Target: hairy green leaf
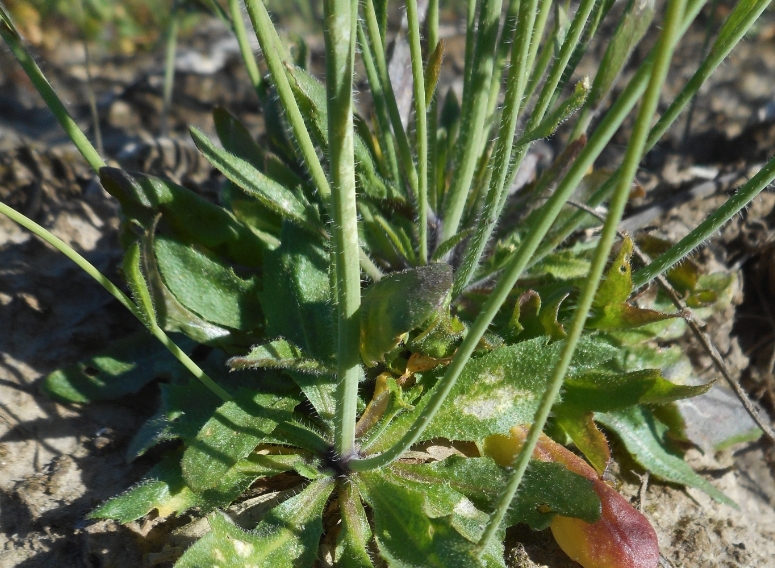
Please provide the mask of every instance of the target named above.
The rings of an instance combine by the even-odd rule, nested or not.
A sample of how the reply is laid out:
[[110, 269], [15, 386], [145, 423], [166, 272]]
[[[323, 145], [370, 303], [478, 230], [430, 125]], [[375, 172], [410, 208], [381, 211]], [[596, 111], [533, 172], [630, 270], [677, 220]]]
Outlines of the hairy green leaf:
[[248, 354], [231, 358], [228, 363], [232, 370], [238, 370], [250, 368], [266, 368], [285, 369], [318, 375], [332, 372], [333, 370], [322, 363], [309, 357], [299, 348], [283, 339], [278, 339], [269, 343], [253, 347]]
[[659, 369], [646, 369], [622, 374], [616, 374], [597, 371], [566, 380], [563, 389], [563, 403], [556, 408], [559, 413], [566, 406], [585, 411], [607, 412], [641, 404], [661, 404], [698, 395], [708, 391], [714, 382], [696, 386], [674, 384], [662, 377]]
[[280, 568], [298, 568], [311, 566], [317, 556], [317, 549], [323, 529], [322, 520], [323, 509], [334, 486], [330, 480], [312, 482], [298, 495], [289, 499], [270, 511], [252, 532], [247, 532], [233, 524], [225, 515], [217, 512], [208, 518], [212, 530], [185, 552], [174, 568], [201, 568], [205, 566], [217, 566], [221, 568], [243, 568], [250, 566]]
[[358, 474], [354, 479], [365, 499], [374, 511], [375, 537], [382, 556], [392, 568], [407, 568], [419, 566], [431, 568], [472, 568], [483, 565], [476, 558], [474, 545], [460, 534], [452, 525], [450, 517], [431, 518], [426, 511], [426, 498], [423, 493], [402, 483], [393, 482], [379, 471]]
[[303, 459], [297, 455], [254, 455], [237, 463], [218, 480], [215, 486], [195, 494], [185, 483], [181, 469], [181, 454], [176, 452], [169, 455], [155, 467], [135, 486], [123, 494], [113, 498], [90, 514], [90, 518], [111, 518], [123, 523], [133, 521], [156, 509], [160, 518], [174, 514], [179, 515], [192, 508], [197, 508], [200, 513], [207, 513], [216, 508], [228, 506], [247, 489], [257, 478], [270, 477], [295, 468], [295, 463]]
[[258, 299], [260, 282], [256, 276], [246, 279], [241, 278], [235, 274], [233, 269], [222, 261], [202, 251], [171, 238], [157, 234], [154, 249], [157, 265], [166, 286], [184, 306], [205, 320], [221, 326], [244, 331], [250, 331], [261, 327], [262, 320], [261, 306]]
[[[600, 517], [600, 503], [590, 481], [568, 470], [559, 463], [531, 461], [526, 472], [520, 489], [512, 503], [505, 519], [505, 527], [524, 522], [536, 530], [547, 528], [556, 514], [584, 519], [588, 522], [594, 522]], [[490, 458], [466, 458], [459, 456], [452, 456], [442, 461], [423, 464], [395, 463], [391, 467], [397, 476], [424, 483], [443, 484], [465, 496], [478, 508], [484, 511], [493, 511], [508, 477], [508, 471], [498, 465]]]
[[[82, 403], [114, 399], [128, 394], [137, 392], [148, 383], [159, 377], [170, 378], [184, 376], [187, 371], [168, 350], [146, 331], [141, 331], [127, 338], [116, 341], [104, 351], [86, 360], [66, 368], [55, 371], [45, 378], [42, 387], [47, 395], [60, 401]], [[184, 351], [191, 351], [195, 345], [192, 341], [177, 336], [176, 341]]]
[[[421, 441], [439, 437], [455, 440], [479, 441], [492, 434], [505, 434], [516, 424], [531, 423], [550, 375], [558, 359], [563, 342], [547, 343], [546, 336], [496, 349], [484, 356], [468, 363], [442, 406], [422, 435]], [[606, 362], [615, 355], [615, 349], [608, 345], [592, 339], [580, 341], [567, 376], [574, 377]], [[389, 434], [382, 437], [370, 451], [380, 451], [388, 439], [407, 428], [424, 407], [435, 386], [417, 404], [412, 412], [404, 413], [389, 426]]]
[[335, 555], [336, 566], [340, 568], [374, 568], [366, 548], [372, 537], [371, 530], [362, 504], [360, 495], [355, 484], [349, 483], [342, 486], [339, 491], [339, 507], [341, 514], [342, 529], [337, 540]]
[[690, 466], [680, 457], [668, 451], [665, 447], [664, 435], [668, 428], [653, 417], [650, 411], [642, 407], [634, 407], [609, 413], [596, 414], [596, 419], [619, 437], [638, 463], [653, 474], [667, 481], [700, 489], [708, 494], [718, 502], [737, 507], [736, 503], [692, 470]]
[[206, 135], [195, 127], [191, 127], [190, 131], [193, 139], [197, 146], [209, 161], [230, 180], [251, 195], [255, 197], [265, 206], [287, 219], [313, 232], [319, 233], [321, 228], [319, 220], [315, 217], [310, 208], [300, 201], [294, 192], [266, 176], [244, 159], [217, 148]]
[[100, 180], [104, 188], [120, 202], [124, 214], [140, 223], [144, 228], [149, 229], [154, 225], [158, 213], [162, 213], [162, 222], [174, 232], [175, 236], [187, 243], [199, 243], [230, 260], [246, 266], [260, 266], [266, 246], [249, 228], [231, 213], [197, 195], [193, 192], [168, 180], [138, 173], [131, 174], [117, 168], [100, 168]]
[[404, 334], [420, 326], [439, 310], [449, 292], [452, 282], [451, 266], [445, 264], [433, 264], [392, 274], [371, 285], [364, 294], [361, 309], [361, 355], [366, 365], [373, 366], [383, 359], [384, 354], [398, 346]]
[[283, 226], [282, 245], [274, 251], [268, 252], [264, 275], [264, 289], [260, 296], [266, 319], [268, 337], [282, 337], [298, 347], [315, 359], [325, 363], [332, 361], [334, 350], [334, 327], [331, 302], [332, 298], [328, 272], [329, 266], [329, 256], [326, 250], [306, 233], [287, 223]]
[[221, 405], [211, 418], [204, 425], [184, 453], [182, 461], [183, 475], [187, 485], [193, 490], [198, 492], [215, 486], [223, 475], [240, 460], [244, 458], [261, 442], [271, 440], [270, 436], [280, 422], [291, 421], [291, 411], [299, 403], [299, 399], [261, 393], [248, 389], [240, 389], [234, 399]]
[[263, 172], [265, 165], [265, 156], [264, 152], [244, 125], [223, 107], [217, 105], [213, 110], [213, 117], [218, 137], [225, 150], [249, 163], [255, 168]]

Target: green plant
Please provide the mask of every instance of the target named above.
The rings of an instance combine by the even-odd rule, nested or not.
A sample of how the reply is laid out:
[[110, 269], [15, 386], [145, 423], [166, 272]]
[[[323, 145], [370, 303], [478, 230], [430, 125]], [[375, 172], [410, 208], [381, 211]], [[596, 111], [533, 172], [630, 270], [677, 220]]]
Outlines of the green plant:
[[[552, 30], [545, 30], [550, 1], [511, 0], [501, 27], [502, 2], [490, 0], [469, 3], [468, 42], [462, 108], [451, 93], [437, 106], [436, 85], [444, 47], [438, 39], [438, 0], [430, 1], [425, 66], [416, 1], [406, 1], [414, 91], [414, 130], [404, 129], [386, 67], [386, 1], [365, 0], [359, 22], [357, 2], [330, 0], [325, 3], [326, 86], [290, 59], [261, 0], [246, 1], [269, 74], [262, 78], [249, 48], [237, 0], [229, 0], [228, 12], [266, 119], [269, 143], [265, 148], [224, 108], [213, 112], [222, 149], [195, 127], [190, 132], [198, 148], [227, 179], [219, 206], [165, 179], [105, 167], [40, 72], [4, 12], [0, 32], [64, 127], [123, 210], [124, 273], [133, 301], [52, 235], [1, 203], [0, 210], [55, 245], [96, 278], [160, 339], [174, 359], [139, 335], [115, 346], [106, 353], [46, 378], [45, 390], [61, 400], [84, 402], [133, 392], [163, 373], [162, 406], [131, 442], [130, 459], [168, 439], [181, 441], [140, 484], [91, 513], [128, 522], [156, 509], [161, 517], [196, 510], [207, 517], [211, 531], [183, 554], [176, 566], [311, 566], [320, 552], [339, 566], [371, 566], [374, 553], [393, 566], [503, 566], [504, 528], [522, 521], [537, 529], [551, 525], [559, 543], [587, 567], [657, 565], [659, 552], [649, 523], [601, 480], [611, 455], [596, 421], [621, 439], [636, 461], [666, 480], [702, 488], [722, 503], [728, 500], [666, 448], [670, 402], [708, 390], [667, 381], [659, 369], [679, 366], [681, 351], [659, 349], [649, 341], [682, 335], [685, 324], [665, 293], [647, 305], [631, 303], [632, 291], [664, 273], [667, 291], [677, 288], [700, 315], [722, 305], [732, 279], [723, 275], [701, 276], [691, 263], [677, 263], [775, 178], [775, 160], [769, 163], [709, 220], [674, 247], [642, 237], [641, 249], [657, 258], [632, 275], [633, 240], [626, 235], [612, 256], [613, 243], [638, 164], [770, 2], [739, 0], [697, 73], [651, 128], [673, 49], [704, 4], [703, 0], [671, 0], [662, 18], [658, 42], [591, 133], [589, 116], [603, 107], [617, 76], [654, 15], [653, 2], [632, 0], [623, 11], [597, 77], [570, 85], [572, 73], [613, 4], [610, 0], [581, 0], [572, 18], [557, 4]], [[567, 151], [512, 203], [508, 191], [532, 141], [550, 136], [579, 110]], [[216, 509], [229, 506], [258, 478], [284, 474], [304, 488], [287, 492], [246, 531]], [[626, 155], [618, 171], [590, 171], [593, 162], [640, 100]], [[358, 43], [376, 107], [374, 125], [353, 113], [353, 70]], [[590, 243], [565, 239], [594, 216], [567, 204], [574, 193], [593, 207], [609, 200], [602, 233]], [[401, 459], [431, 439], [448, 448], [446, 460]], [[543, 435], [574, 443], [591, 465]], [[197, 343], [211, 348], [196, 364], [188, 355]], [[496, 105], [507, 59], [504, 102]], [[176, 346], [166, 332], [182, 334]]]

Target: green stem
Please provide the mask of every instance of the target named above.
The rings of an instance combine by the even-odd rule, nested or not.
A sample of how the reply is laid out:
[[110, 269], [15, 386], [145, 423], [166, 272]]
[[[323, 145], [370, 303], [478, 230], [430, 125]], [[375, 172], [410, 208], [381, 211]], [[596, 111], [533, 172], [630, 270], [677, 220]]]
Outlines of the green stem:
[[[455, 278], [453, 297], [461, 293], [469, 282], [479, 262], [505, 204], [507, 193], [502, 189], [511, 185], [521, 163], [528, 149], [528, 145], [521, 145], [515, 149], [509, 139], [509, 154], [496, 156], [496, 168], [505, 167], [501, 177], [493, 176], [494, 184], [488, 192], [486, 204], [479, 221], [475, 237], [469, 243], [464, 262]], [[574, 17], [565, 41], [540, 94], [536, 105], [524, 131], [529, 132], [537, 126], [544, 118], [567, 64], [574, 52], [591, 12], [596, 5], [596, 0], [583, 0]], [[508, 79], [512, 81], [520, 80], [519, 98], [514, 108], [508, 110], [514, 114], [509, 117], [509, 127], [514, 124], [518, 115], [520, 104], [523, 100], [525, 70], [520, 66], [520, 76]], [[531, 8], [531, 32], [535, 17], [535, 8]], [[518, 38], [527, 43], [530, 36], [526, 35]], [[513, 137], [513, 129], [508, 136]], [[502, 131], [503, 136], [508, 135]]]
[[351, 456], [354, 451], [358, 382], [361, 375], [359, 345], [360, 323], [360, 277], [354, 154], [353, 101], [353, 75], [357, 18], [357, 0], [327, 0], [324, 4], [326, 59], [326, 85], [328, 109], [329, 158], [332, 183], [331, 199], [333, 218], [332, 232], [334, 237], [335, 265], [338, 320], [337, 373], [338, 378], [336, 410], [335, 448], [338, 456]]
[[2, 6], [0, 6], [0, 34], [13, 53], [50, 110], [86, 160], [95, 172], [106, 165], [98, 153], [72, 118], [63, 104], [24, 45], [20, 35], [13, 25], [9, 17]]
[[[702, 86], [731, 51], [744, 36], [772, 0], [742, 0], [735, 8], [720, 31], [717, 39], [707, 57], [686, 85], [653, 127], [649, 135], [646, 145], [646, 152], [651, 150], [680, 115]], [[648, 75], [647, 66], [654, 56], [652, 51], [638, 70], [623, 92], [614, 102], [612, 107], [597, 130], [601, 130], [611, 114], [622, 105], [629, 104], [633, 96], [638, 97], [645, 87]], [[554, 249], [579, 227], [581, 223], [588, 215], [583, 212], [575, 212], [562, 226], [557, 229], [552, 238], [542, 245], [536, 254], [534, 262], [538, 261]], [[589, 198], [587, 205], [595, 207], [604, 201], [615, 185], [620, 170], [616, 170], [606, 183]], [[706, 0], [690, 0], [682, 27], [682, 35], [699, 12]]]
[[649, 84], [641, 104], [624, 160], [621, 178], [609, 207], [609, 211], [588, 275], [585, 280], [577, 305], [576, 311], [558, 362], [537, 411], [526, 440], [515, 462], [504, 492], [479, 542], [479, 556], [481, 557], [495, 535], [517, 491], [552, 407], [558, 395], [578, 341], [582, 333], [602, 275], [611, 250], [637, 168], [643, 154], [651, 120], [656, 111], [662, 86], [667, 75], [674, 46], [680, 35], [680, 24], [684, 11], [686, 0], [670, 0], [657, 48], [657, 54]]
[[[434, 212], [438, 212], [438, 180], [436, 175], [439, 161], [437, 132], [438, 126], [438, 105], [439, 95], [437, 89], [427, 111], [428, 135], [428, 174], [427, 189], [429, 205]], [[427, 17], [428, 53], [432, 53], [437, 49], [439, 42], [439, 0], [429, 0]]]
[[516, 30], [518, 13], [519, 13], [520, 0], [509, 0], [505, 18], [498, 43], [494, 67], [494, 71], [490, 86], [488, 103], [486, 115], [489, 121], [496, 109], [498, 96], [501, 90], [504, 68], [511, 49], [513, 51], [513, 43]]
[[482, 0], [473, 64], [470, 81], [470, 93], [464, 96], [460, 134], [458, 138], [455, 164], [455, 168], [446, 199], [441, 240], [443, 242], [456, 234], [466, 205], [467, 197], [475, 171], [481, 143], [489, 98], [489, 87], [492, 80], [499, 19], [503, 0]]
[[246, 0], [246, 6], [254, 28], [266, 62], [287, 117], [312, 180], [325, 202], [331, 197], [331, 189], [309, 134], [287, 78], [280, 51], [282, 48], [273, 25], [262, 0]]
[[203, 371], [154, 323], [149, 321], [131, 299], [118, 288], [104, 275], [83, 257], [60, 239], [38, 224], [4, 204], [0, 202], [0, 212], [31, 232], [61, 252], [70, 259], [80, 268], [100, 284], [126, 308], [157, 337], [168, 350], [199, 380], [209, 389], [224, 401], [231, 400], [231, 395], [216, 383]]
[[681, 261], [746, 206], [775, 179], [775, 158], [773, 158], [748, 182], [731, 198], [685, 237], [649, 264], [633, 274], [633, 284], [635, 288], [643, 286]]
[[179, 24], [178, 6], [176, 0], [172, 6], [166, 41], [165, 68], [163, 91], [162, 108], [160, 120], [161, 124], [160, 131], [161, 136], [167, 136], [169, 132], [169, 113], [171, 107], [175, 73], [175, 64], [176, 48]]
[[421, 265], [428, 264], [428, 201], [427, 197], [428, 179], [428, 152], [427, 111], [425, 95], [423, 62], [420, 35], [420, 25], [417, 7], [417, 0], [406, 0], [406, 8], [414, 89], [416, 139], [418, 168], [418, 185], [416, 197], [419, 217], [419, 260]]
[[408, 138], [402, 123], [388, 71], [387, 62], [373, 0], [364, 0], [363, 5], [367, 33], [371, 42], [376, 69], [385, 99], [388, 113], [398, 147], [402, 165], [406, 174], [410, 189], [416, 200], [418, 193], [418, 176], [413, 159]]
[[386, 98], [376, 67], [367, 36], [363, 28], [363, 23], [359, 20], [358, 27], [358, 40], [361, 51], [361, 58], [363, 62], [369, 84], [371, 95], [374, 103], [373, 105], [378, 125], [380, 146], [386, 156], [391, 174], [394, 182], [400, 183], [400, 176], [394, 140], [391, 129], [390, 118], [388, 114]]
[[[614, 105], [555, 191], [543, 207], [536, 212], [536, 218], [520, 246], [509, 260], [499, 280], [470, 329], [429, 402], [415, 422], [394, 446], [382, 454], [351, 462], [351, 468], [357, 472], [382, 467], [396, 459], [418, 439], [433, 417], [454, 385], [480, 340], [536, 251], [539, 245], [587, 171], [611, 139], [643, 91], [633, 87], [628, 94], [631, 100]], [[686, 30], [705, 0], [695, 0], [684, 21], [682, 33]], [[646, 70], [646, 81], [652, 68], [649, 63]], [[624, 92], [617, 103], [624, 97]]]
[[252, 85], [260, 98], [263, 92], [263, 83], [259, 69], [249, 41], [245, 24], [240, 6], [240, 0], [228, 0], [229, 9], [233, 30], [236, 37], [246, 70]]
[[507, 85], [506, 99], [497, 140], [497, 144], [493, 160], [493, 173], [474, 237], [468, 243], [461, 266], [455, 275], [452, 297], [456, 298], [468, 284], [476, 268], [499, 215], [499, 208], [504, 190], [519, 112], [520, 105], [526, 84], [526, 68], [531, 38], [536, 18], [538, 0], [524, 0], [518, 3], [518, 18], [517, 27], [512, 46], [511, 64]]

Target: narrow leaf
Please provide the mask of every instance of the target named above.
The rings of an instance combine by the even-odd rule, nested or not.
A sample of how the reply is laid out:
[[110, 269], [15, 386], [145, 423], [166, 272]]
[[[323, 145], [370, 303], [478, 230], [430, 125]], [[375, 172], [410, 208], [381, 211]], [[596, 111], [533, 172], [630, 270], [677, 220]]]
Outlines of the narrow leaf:
[[616, 434], [638, 463], [655, 475], [667, 481], [700, 489], [721, 503], [737, 507], [736, 503], [692, 470], [690, 466], [680, 457], [667, 451], [664, 446], [664, 435], [668, 428], [655, 419], [651, 412], [641, 407], [634, 407], [629, 409], [596, 415], [597, 420]]
[[367, 550], [368, 543], [372, 540], [372, 535], [356, 484], [348, 483], [342, 486], [339, 491], [339, 506], [342, 523], [342, 529], [337, 540], [335, 555], [336, 566], [340, 568], [374, 568]]
[[279, 339], [269, 343], [253, 347], [249, 353], [243, 356], [237, 356], [229, 359], [228, 364], [232, 370], [267, 368], [285, 369], [318, 375], [333, 372], [333, 370], [322, 363], [311, 358], [296, 346], [283, 339]]
[[247, 193], [255, 197], [264, 205], [287, 219], [316, 233], [320, 232], [319, 221], [312, 216], [310, 212], [291, 190], [281, 185], [263, 174], [246, 160], [216, 147], [205, 134], [195, 127], [191, 127], [190, 132], [195, 144], [209, 161], [230, 180], [241, 188]]
[[132, 293], [133, 298], [136, 304], [143, 316], [145, 325], [152, 326], [157, 324], [155, 310], [147, 284], [141, 270], [141, 256], [139, 243], [135, 242], [128, 247], [124, 257], [122, 266], [125, 279]]

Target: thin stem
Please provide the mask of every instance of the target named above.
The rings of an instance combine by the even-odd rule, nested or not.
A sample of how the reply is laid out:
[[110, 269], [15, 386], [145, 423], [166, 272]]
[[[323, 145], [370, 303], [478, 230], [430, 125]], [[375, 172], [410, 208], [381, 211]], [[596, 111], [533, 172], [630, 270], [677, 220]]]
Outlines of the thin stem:
[[499, 19], [503, 0], [482, 0], [476, 44], [470, 81], [470, 93], [464, 96], [460, 134], [457, 141], [456, 165], [448, 192], [444, 211], [441, 241], [445, 241], [457, 233], [475, 170], [482, 139], [489, 97], [489, 87], [492, 80]]
[[417, 7], [417, 0], [406, 0], [406, 7], [414, 90], [416, 139], [418, 168], [418, 185], [416, 197], [419, 217], [419, 258], [421, 266], [427, 264], [428, 260], [428, 202], [427, 198], [428, 178], [428, 138], [423, 63], [420, 36], [420, 25]]
[[172, 6], [166, 41], [165, 68], [163, 91], [163, 103], [160, 120], [161, 124], [160, 129], [161, 136], [167, 136], [169, 132], [169, 114], [171, 106], [173, 89], [174, 85], [176, 48], [179, 25], [178, 4], [175, 0]]
[[633, 274], [633, 286], [641, 287], [679, 262], [725, 224], [749, 203], [775, 179], [775, 158], [773, 158], [748, 182], [722, 206], [713, 213], [685, 237], [648, 265]]
[[511, 63], [507, 85], [506, 99], [497, 140], [497, 144], [493, 160], [493, 171], [490, 184], [475, 235], [469, 242], [460, 268], [455, 275], [452, 297], [457, 297], [468, 284], [479, 261], [498, 217], [500, 204], [509, 167], [509, 158], [511, 154], [520, 106], [526, 83], [527, 74], [525, 70], [529, 53], [530, 39], [536, 19], [538, 0], [524, 0], [518, 3], [518, 23], [512, 47]]
[[388, 113], [398, 147], [399, 155], [411, 192], [416, 197], [418, 193], [418, 176], [413, 159], [409, 141], [403, 125], [388, 72], [387, 62], [373, 0], [364, 0], [363, 8], [368, 35], [371, 42], [376, 69], [387, 106]]
[[13, 25], [5, 10], [0, 5], [0, 34], [13, 53], [50, 110], [86, 160], [95, 172], [106, 165], [98, 153], [75, 122], [24, 45], [20, 35]]
[[360, 278], [354, 154], [353, 103], [353, 75], [357, 18], [357, 0], [327, 0], [324, 4], [328, 122], [330, 171], [332, 180], [331, 209], [333, 216], [333, 234], [338, 320], [337, 371], [338, 380], [336, 404], [335, 451], [344, 458], [354, 453], [358, 382], [361, 375], [359, 345], [360, 321]]
[[392, 133], [390, 119], [388, 114], [386, 98], [376, 67], [367, 36], [364, 30], [362, 21], [358, 21], [358, 41], [361, 51], [361, 57], [369, 84], [374, 110], [377, 120], [380, 145], [386, 156], [392, 178], [396, 183], [400, 183], [400, 176], [394, 140]]
[[[437, 90], [432, 99], [427, 112], [428, 134], [428, 174], [427, 189], [429, 205], [434, 212], [438, 212], [438, 180], [436, 175], [439, 161], [437, 127], [438, 129], [438, 104], [439, 96]], [[426, 16], [428, 35], [428, 53], [433, 53], [439, 45], [439, 0], [429, 0], [428, 11]]]
[[331, 197], [331, 189], [295, 99], [286, 74], [280, 51], [279, 39], [267, 12], [262, 0], [246, 0], [246, 5], [267, 65], [269, 69], [275, 86], [310, 175], [322, 198], [326, 201]]
[[[505, 184], [511, 185], [528, 147], [523, 144], [514, 151], [511, 138], [508, 143], [510, 153], [496, 156], [496, 168], [504, 168], [497, 178], [493, 176], [494, 184], [488, 192], [486, 205], [480, 218], [475, 236], [469, 243], [464, 262], [455, 278], [454, 297], [461, 293], [470, 280], [479, 262], [505, 204], [507, 194], [504, 190]], [[525, 130], [529, 132], [539, 124], [548, 110], [553, 95], [562, 77], [563, 71], [574, 52], [587, 20], [596, 4], [596, 0], [583, 0], [576, 13], [565, 41], [545, 83]], [[519, 96], [510, 112], [508, 127], [514, 129], [524, 89], [524, 67], [519, 67], [520, 75], [509, 78], [510, 84], [519, 80]], [[527, 44], [535, 19], [536, 6], [532, 6], [530, 18], [531, 28], [517, 38]], [[502, 130], [501, 136], [513, 137], [513, 129], [508, 134]]]
[[260, 72], [247, 35], [247, 32], [240, 5], [240, 0], [228, 0], [229, 9], [233, 30], [237, 40], [247, 73], [255, 91], [261, 98], [263, 91], [263, 83]]
[[144, 317], [143, 312], [118, 288], [104, 275], [83, 257], [60, 239], [38, 224], [3, 203], [0, 203], [0, 212], [31, 232], [61, 252], [70, 259], [80, 268], [100, 284], [126, 308], [157, 337], [168, 350], [199, 380], [209, 389], [220, 398], [225, 401], [231, 400], [231, 395], [216, 383], [200, 368], [153, 322]]
[[578, 300], [576, 310], [558, 362], [537, 411], [526, 440], [515, 462], [505, 490], [479, 542], [479, 557], [483, 554], [495, 535], [517, 491], [552, 407], [558, 395], [566, 373], [570, 365], [577, 343], [581, 336], [612, 246], [628, 197], [631, 184], [643, 153], [651, 120], [657, 107], [662, 86], [667, 75], [674, 46], [680, 34], [680, 24], [684, 11], [686, 0], [670, 0], [659, 41], [653, 71], [634, 126], [623, 164], [623, 174], [615, 192], [590, 268]]
[[[709, 77], [748, 31], [772, 0], [741, 0], [727, 19], [707, 57], [686, 85], [653, 127], [647, 140], [646, 151], [652, 149], [683, 111]], [[536, 262], [550, 252], [578, 228], [586, 214], [580, 212], [575, 214], [556, 231], [553, 237], [540, 248], [534, 260]], [[638, 70], [622, 94], [614, 101], [612, 109], [629, 100], [629, 92], [645, 87], [647, 73], [643, 64]], [[600, 204], [609, 194], [614, 185], [619, 174], [618, 169], [602, 187], [589, 198], [588, 204], [594, 207]], [[687, 7], [687, 13], [684, 19], [682, 33], [683, 34], [707, 0], [692, 0]], [[646, 60], [653, 58], [653, 50]]]

